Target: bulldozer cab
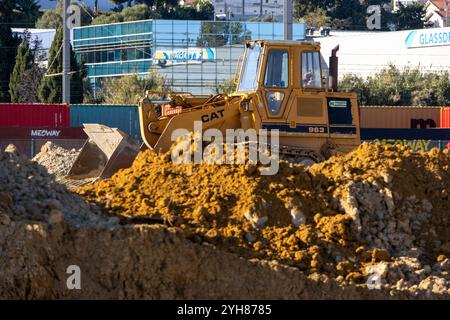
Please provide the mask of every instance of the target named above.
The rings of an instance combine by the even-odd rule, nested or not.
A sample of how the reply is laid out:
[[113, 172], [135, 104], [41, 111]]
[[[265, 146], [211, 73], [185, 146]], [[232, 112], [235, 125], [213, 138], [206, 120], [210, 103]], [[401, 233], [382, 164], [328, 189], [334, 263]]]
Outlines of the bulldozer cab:
[[[328, 68], [321, 54], [319, 43], [310, 41], [251, 41], [246, 43], [246, 48], [237, 86], [236, 94], [245, 95], [249, 103], [248, 113], [253, 122], [248, 127], [267, 129], [279, 129], [281, 142], [288, 145], [298, 145], [298, 137], [303, 137], [302, 144], [313, 149], [317, 149], [317, 144], [341, 145], [343, 153], [359, 144], [359, 123], [358, 106], [356, 94], [350, 93], [337, 92], [337, 88], [328, 85]], [[331, 64], [329, 70], [338, 68], [332, 66], [333, 61], [330, 57]], [[338, 74], [331, 75], [336, 79]]]

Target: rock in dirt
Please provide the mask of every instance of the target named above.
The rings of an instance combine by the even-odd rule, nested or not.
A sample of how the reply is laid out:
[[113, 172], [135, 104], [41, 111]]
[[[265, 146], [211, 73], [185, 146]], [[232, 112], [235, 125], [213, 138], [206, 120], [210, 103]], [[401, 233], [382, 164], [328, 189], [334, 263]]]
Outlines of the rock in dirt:
[[47, 221], [51, 212], [56, 209], [62, 213], [68, 221], [74, 224], [81, 223], [88, 223], [95, 224], [102, 220], [100, 212], [95, 210], [93, 206], [89, 204], [81, 197], [69, 191], [61, 184], [56, 181], [54, 176], [50, 175], [45, 167], [33, 161], [27, 160], [14, 152], [0, 152], [0, 214], [2, 211], [8, 214], [13, 221], [28, 219], [38, 221]]
[[51, 142], [46, 142], [42, 147], [40, 151], [32, 160], [35, 161], [45, 167], [46, 167], [49, 173], [58, 175], [59, 176], [63, 176], [67, 175], [70, 169], [78, 156], [80, 151], [75, 149], [68, 150], [56, 145]]

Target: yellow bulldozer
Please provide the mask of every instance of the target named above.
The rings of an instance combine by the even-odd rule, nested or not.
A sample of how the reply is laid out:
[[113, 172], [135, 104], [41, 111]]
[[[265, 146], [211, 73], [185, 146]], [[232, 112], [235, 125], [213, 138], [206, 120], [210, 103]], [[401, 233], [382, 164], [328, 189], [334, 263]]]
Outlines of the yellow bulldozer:
[[[198, 97], [181, 93], [172, 93], [167, 100], [153, 100], [147, 95], [141, 99], [138, 105], [141, 136], [146, 147], [158, 152], [168, 152], [173, 142], [171, 137], [174, 130], [181, 128], [193, 131], [195, 121], [201, 121], [203, 130], [212, 128], [219, 129], [224, 134], [226, 129], [256, 129], [279, 130], [279, 154], [306, 165], [322, 161], [337, 153], [346, 153], [360, 144], [359, 110], [356, 93], [337, 92], [338, 60], [336, 53], [340, 47], [333, 48], [327, 72], [320, 50], [320, 44], [313, 41], [277, 41], [247, 41], [235, 92], [231, 94], [221, 94], [205, 97]], [[71, 177], [93, 177], [108, 178], [118, 170], [130, 166], [141, 147], [138, 143], [119, 130], [96, 124], [85, 124], [85, 130], [89, 137], [77, 160], [69, 173]]]

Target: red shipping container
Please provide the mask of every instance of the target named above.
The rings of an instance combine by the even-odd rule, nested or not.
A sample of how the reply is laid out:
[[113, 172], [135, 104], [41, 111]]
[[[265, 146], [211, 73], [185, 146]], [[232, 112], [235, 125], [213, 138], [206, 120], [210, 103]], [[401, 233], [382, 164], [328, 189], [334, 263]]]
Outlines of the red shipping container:
[[82, 127], [64, 128], [35, 127], [0, 127], [0, 140], [8, 141], [9, 140], [16, 140], [23, 139], [21, 140], [38, 139], [64, 139], [75, 139], [84, 140], [88, 138], [84, 131]]
[[63, 104], [0, 104], [0, 127], [33, 127], [66, 128], [70, 127], [70, 106]]
[[441, 108], [441, 128], [450, 128], [450, 108]]

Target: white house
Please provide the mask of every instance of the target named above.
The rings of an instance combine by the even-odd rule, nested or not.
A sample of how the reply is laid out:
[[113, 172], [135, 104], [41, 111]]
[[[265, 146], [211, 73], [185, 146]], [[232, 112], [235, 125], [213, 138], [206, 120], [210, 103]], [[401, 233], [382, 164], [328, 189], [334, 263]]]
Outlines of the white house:
[[428, 0], [425, 5], [426, 9], [426, 20], [431, 26], [436, 27], [445, 27], [450, 26], [450, 0]]

